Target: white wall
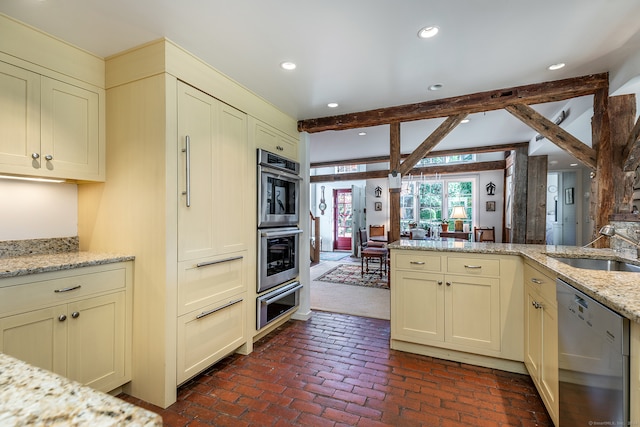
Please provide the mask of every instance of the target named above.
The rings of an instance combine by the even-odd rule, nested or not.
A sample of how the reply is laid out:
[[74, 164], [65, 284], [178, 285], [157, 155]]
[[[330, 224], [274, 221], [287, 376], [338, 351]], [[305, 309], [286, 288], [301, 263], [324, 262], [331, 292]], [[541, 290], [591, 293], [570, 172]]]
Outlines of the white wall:
[[[502, 242], [502, 222], [504, 206], [504, 171], [499, 170], [497, 171], [489, 171], [479, 173], [478, 186], [478, 192], [479, 196], [477, 210], [478, 215], [477, 218], [478, 222], [473, 226], [480, 227], [495, 227], [495, 238], [496, 242]], [[496, 186], [495, 191], [493, 196], [487, 195], [486, 185], [491, 182]], [[486, 201], [495, 201], [495, 211], [487, 211]]]
[[66, 237], [77, 236], [78, 216], [77, 185], [73, 184], [45, 183], [0, 179], [0, 195], [2, 202], [0, 210], [0, 241]]

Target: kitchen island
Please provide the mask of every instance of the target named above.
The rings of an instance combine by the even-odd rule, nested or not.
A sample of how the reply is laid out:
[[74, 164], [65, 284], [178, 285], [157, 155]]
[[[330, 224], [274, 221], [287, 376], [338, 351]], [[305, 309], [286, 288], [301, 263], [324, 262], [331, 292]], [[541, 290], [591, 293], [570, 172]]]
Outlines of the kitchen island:
[[640, 423], [640, 305], [640, 274], [636, 272], [608, 271], [572, 267], [556, 258], [577, 258], [613, 260], [640, 266], [640, 260], [612, 250], [563, 246], [437, 241], [400, 240], [389, 244], [391, 252], [391, 348], [449, 360], [530, 374], [554, 423], [558, 425], [558, 388], [559, 363], [558, 340], [558, 307], [556, 295], [556, 279], [560, 279], [630, 320], [630, 419], [632, 424]]
[[120, 399], [92, 389], [53, 373], [30, 365], [0, 352], [0, 426], [58, 425], [79, 426], [163, 426], [162, 418], [157, 414], [126, 402]]

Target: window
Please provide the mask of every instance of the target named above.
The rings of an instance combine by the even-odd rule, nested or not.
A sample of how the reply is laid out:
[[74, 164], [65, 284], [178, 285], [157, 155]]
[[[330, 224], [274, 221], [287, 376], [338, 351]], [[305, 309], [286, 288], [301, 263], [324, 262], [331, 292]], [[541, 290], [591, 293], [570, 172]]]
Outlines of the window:
[[350, 173], [357, 172], [359, 171], [358, 166], [359, 165], [341, 165], [335, 167], [335, 172], [336, 174], [343, 173]]
[[475, 202], [474, 198], [476, 183], [476, 178], [452, 179], [445, 180], [403, 181], [400, 199], [401, 215], [401, 230], [411, 229], [410, 224], [414, 224], [421, 229], [439, 225], [443, 219], [447, 219], [453, 230], [453, 220], [449, 220], [449, 215], [454, 206], [464, 206], [467, 216], [464, 221], [471, 229], [474, 221], [474, 210]]
[[442, 157], [429, 157], [421, 159], [416, 165], [416, 167], [426, 166], [433, 165], [446, 164], [465, 163], [476, 162], [475, 154], [461, 154], [463, 155], [458, 155]]

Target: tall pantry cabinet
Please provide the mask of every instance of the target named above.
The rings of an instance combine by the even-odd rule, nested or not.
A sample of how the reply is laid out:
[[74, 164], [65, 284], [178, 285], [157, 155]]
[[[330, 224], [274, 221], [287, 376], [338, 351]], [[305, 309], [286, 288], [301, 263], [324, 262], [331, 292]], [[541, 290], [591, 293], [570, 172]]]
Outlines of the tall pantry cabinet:
[[297, 122], [168, 40], [161, 39], [106, 59], [107, 117], [107, 175], [105, 184], [90, 184], [79, 189], [79, 233], [81, 249], [126, 252], [136, 255], [133, 321], [133, 357], [132, 380], [125, 391], [155, 405], [166, 407], [175, 402], [178, 385], [233, 351], [251, 352], [255, 320], [255, 198], [256, 184], [255, 149], [250, 143], [248, 119], [256, 119], [293, 134]]

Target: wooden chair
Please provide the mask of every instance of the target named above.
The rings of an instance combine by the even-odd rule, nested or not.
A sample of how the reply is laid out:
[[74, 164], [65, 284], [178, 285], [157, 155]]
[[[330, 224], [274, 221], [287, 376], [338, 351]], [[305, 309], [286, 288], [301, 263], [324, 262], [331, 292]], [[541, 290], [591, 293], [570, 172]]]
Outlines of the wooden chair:
[[363, 276], [365, 272], [369, 274], [369, 260], [377, 260], [380, 266], [379, 269], [380, 277], [382, 277], [384, 272], [386, 272], [387, 258], [387, 251], [386, 247], [373, 247], [369, 244], [378, 242], [372, 242], [368, 240], [366, 229], [360, 228], [358, 231], [359, 235], [361, 252], [360, 250], [361, 260], [361, 275]]
[[474, 241], [479, 242], [495, 242], [495, 227], [474, 227]]

